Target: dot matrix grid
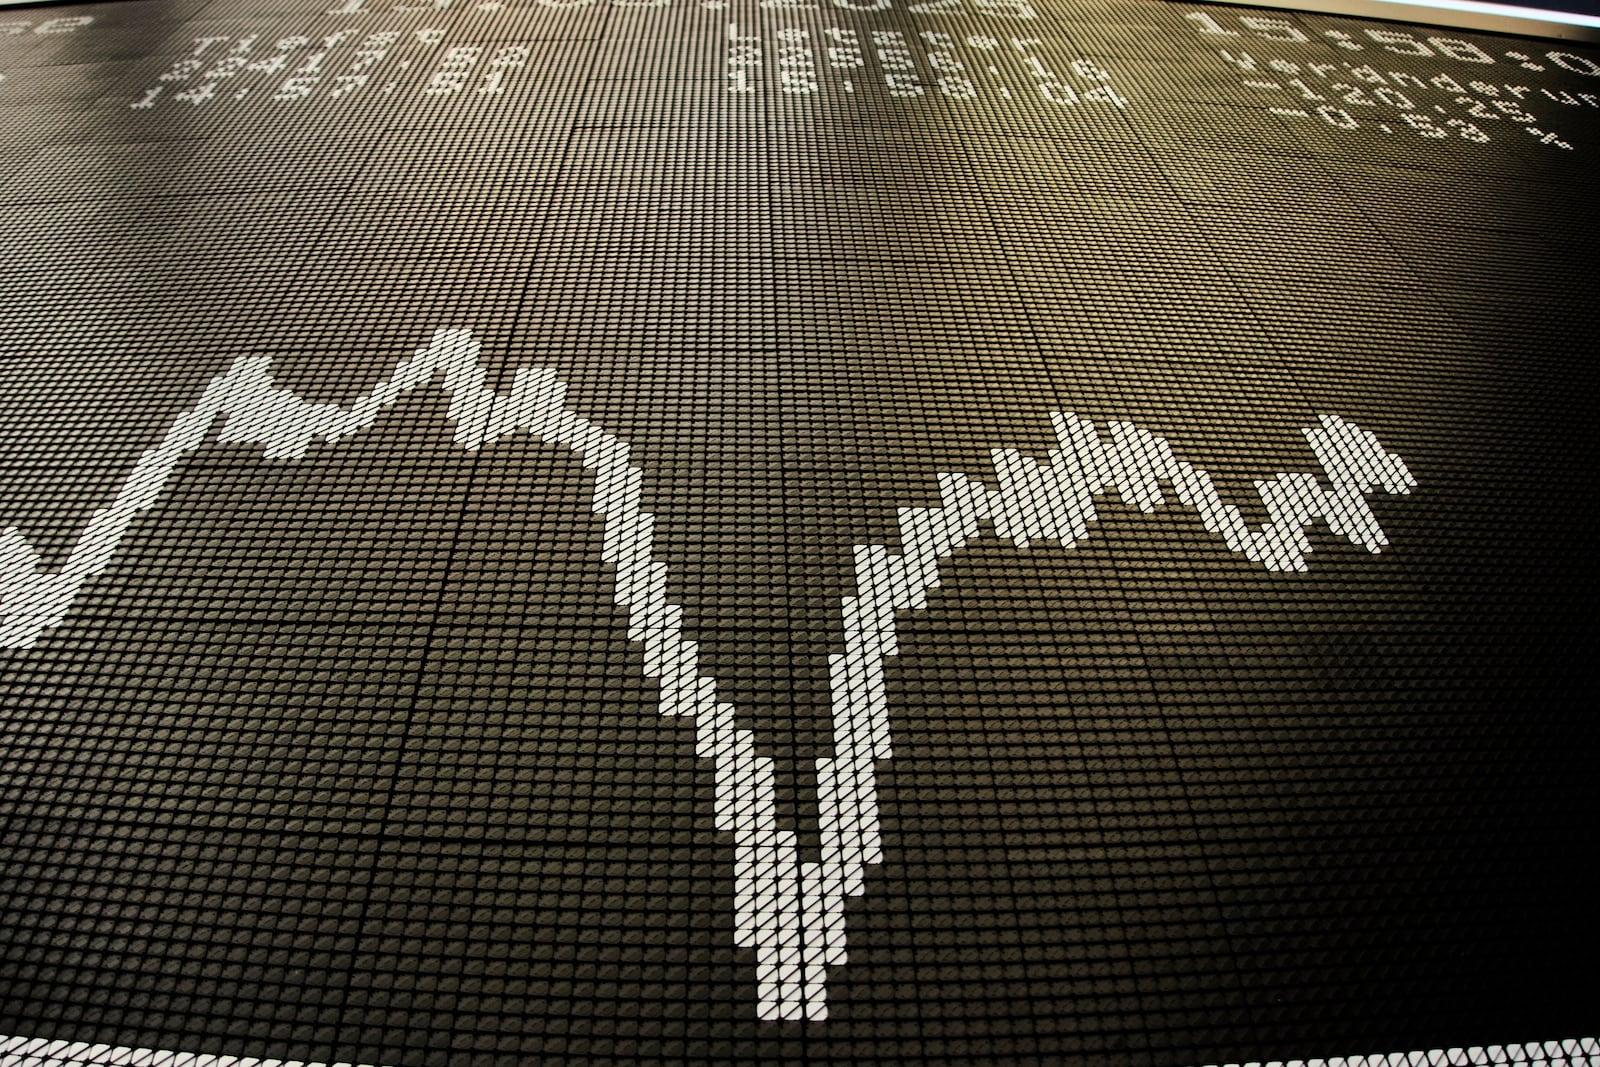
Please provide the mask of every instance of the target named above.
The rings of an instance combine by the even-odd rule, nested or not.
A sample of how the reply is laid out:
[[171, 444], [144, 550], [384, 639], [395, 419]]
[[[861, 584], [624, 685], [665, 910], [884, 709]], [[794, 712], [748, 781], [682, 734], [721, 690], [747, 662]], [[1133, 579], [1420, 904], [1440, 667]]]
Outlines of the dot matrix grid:
[[1591, 46], [1343, 17], [1161, 2], [667, 0], [663, 3], [135, 0], [6, 9], [0, 20], [0, 607], [0, 1035], [4, 1062], [173, 1062], [181, 1054], [403, 1065], [555, 1062], [1212, 1064], [1435, 1050], [1424, 1062], [1594, 1062], [1596, 922], [1583, 865], [1598, 821], [1588, 541], [1594, 446], [1592, 259], [1600, 56]]

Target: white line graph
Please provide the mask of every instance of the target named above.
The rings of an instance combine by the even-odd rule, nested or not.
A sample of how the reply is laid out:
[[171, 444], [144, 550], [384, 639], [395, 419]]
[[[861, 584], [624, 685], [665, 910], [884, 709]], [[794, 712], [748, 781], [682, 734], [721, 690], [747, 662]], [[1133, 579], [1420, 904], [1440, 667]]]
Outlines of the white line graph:
[[65, 619], [82, 587], [110, 564], [131, 524], [157, 501], [185, 456], [203, 444], [220, 415], [219, 441], [260, 445], [267, 459], [300, 459], [315, 440], [331, 445], [373, 424], [379, 413], [412, 389], [441, 377], [457, 444], [474, 450], [521, 432], [571, 450], [595, 479], [592, 509], [604, 521], [602, 559], [615, 568], [614, 601], [628, 612], [628, 637], [642, 645], [645, 673], [660, 684], [660, 713], [694, 717], [697, 754], [713, 763], [716, 827], [734, 837], [736, 942], [755, 951], [758, 1010], [761, 1019], [825, 1019], [827, 969], [846, 963], [845, 904], [864, 889], [866, 870], [883, 858], [876, 785], [877, 767], [892, 756], [884, 660], [896, 653], [896, 619], [901, 611], [920, 608], [939, 583], [939, 564], [987, 529], [1020, 548], [1047, 542], [1069, 548], [1088, 535], [1096, 495], [1114, 488], [1123, 500], [1149, 513], [1164, 502], [1162, 482], [1235, 552], [1273, 571], [1305, 570], [1313, 522], [1377, 554], [1388, 542], [1365, 498], [1372, 488], [1406, 494], [1416, 483], [1401, 458], [1385, 451], [1374, 435], [1332, 415], [1303, 432], [1325, 475], [1281, 474], [1255, 484], [1270, 521], [1251, 529], [1238, 508], [1223, 502], [1209, 475], [1174, 456], [1166, 441], [1126, 422], [1109, 423], [1107, 436], [1072, 414], [1051, 415], [1059, 445], [1042, 462], [1006, 448], [992, 451], [997, 488], [962, 474], [939, 473], [940, 505], [899, 509], [900, 552], [881, 544], [855, 546], [856, 594], [843, 599], [843, 650], [830, 657], [833, 753], [817, 761], [820, 852], [803, 858], [795, 827], [782, 824], [777, 808], [775, 767], [699, 665], [698, 644], [683, 633], [682, 610], [668, 595], [668, 572], [653, 554], [654, 518], [641, 507], [644, 473], [630, 461], [630, 445], [566, 407], [566, 387], [549, 368], [522, 367], [505, 396], [490, 390], [471, 330], [441, 329], [381, 383], [348, 407], [308, 402], [274, 384], [268, 357], [239, 357], [137, 462], [110, 505], [95, 512], [61, 566], [51, 571], [15, 525], [0, 532], [0, 646], [28, 648]]

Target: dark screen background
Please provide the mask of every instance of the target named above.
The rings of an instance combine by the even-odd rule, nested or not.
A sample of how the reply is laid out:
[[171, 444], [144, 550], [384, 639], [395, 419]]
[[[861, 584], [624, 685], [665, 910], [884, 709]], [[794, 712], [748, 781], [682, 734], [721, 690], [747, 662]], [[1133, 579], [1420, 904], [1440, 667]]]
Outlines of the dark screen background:
[[[1299, 429], [1332, 412], [1376, 433], [1418, 479], [1411, 495], [1371, 497], [1392, 546], [1375, 557], [1316, 526], [1306, 574], [1272, 574], [1234, 554], [1175, 502], [1151, 516], [1106, 495], [1088, 540], [1070, 550], [979, 541], [949, 562], [926, 610], [903, 612], [888, 687], [896, 756], [879, 768], [887, 856], [849, 907], [849, 964], [831, 970], [826, 1023], [758, 1023], [751, 953], [734, 947], [731, 843], [711, 827], [712, 783], [686, 720], [662, 718], [601, 557], [591, 480], [570, 452], [525, 437], [462, 451], [437, 387], [412, 392], [363, 433], [290, 463], [214, 441], [193, 454], [60, 627], [0, 660], [0, 1033], [240, 1055], [407, 1064], [607, 1060], [1176, 1064], [1342, 1055], [1595, 1034], [1593, 538], [1596, 162], [1600, 56], [1581, 47], [1314, 16], [1152, 2], [1047, 3], [1036, 15], [690, 5], [328, 12], [327, 0], [141, 2], [7, 12], [23, 28], [0, 42], [0, 512], [54, 565], [140, 457], [239, 354], [269, 355], [278, 383], [309, 399], [350, 404], [441, 327], [470, 327], [502, 393], [518, 366], [553, 366], [570, 386], [569, 406], [631, 444], [674, 598], [720, 689], [778, 764], [786, 814], [815, 839], [814, 759], [830, 750], [827, 656], [838, 649], [854, 544], [897, 544], [896, 508], [937, 504], [939, 471], [991, 477], [990, 448], [1053, 449], [1050, 411], [1132, 422], [1164, 437], [1261, 523], [1252, 480], [1317, 467]], [[777, 32], [807, 29], [818, 91], [782, 92]], [[1372, 29], [1472, 43], [1492, 63], [1384, 49]], [[892, 95], [873, 32], [903, 34], [922, 94]], [[948, 33], [976, 95], [946, 95], [923, 32]], [[370, 34], [398, 35], [363, 85], [332, 95]], [[483, 48], [454, 94], [424, 91], [456, 46]], [[1367, 62], [1414, 108], [1348, 101]], [[737, 93], [729, 37], [761, 37], [764, 62]], [[205, 76], [252, 34], [249, 63], [285, 52], [287, 67]], [[827, 27], [854, 29], [864, 66], [829, 67]], [[319, 48], [329, 55], [305, 97], [272, 99]], [[1051, 102], [1031, 55], [1080, 101]], [[1498, 118], [1473, 118], [1440, 74]]]

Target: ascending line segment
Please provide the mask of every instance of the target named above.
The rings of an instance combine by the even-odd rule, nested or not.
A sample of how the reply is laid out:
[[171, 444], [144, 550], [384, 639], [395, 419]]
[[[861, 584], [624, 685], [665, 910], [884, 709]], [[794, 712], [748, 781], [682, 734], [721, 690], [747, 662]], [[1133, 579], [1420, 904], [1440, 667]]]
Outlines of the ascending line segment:
[[468, 329], [441, 329], [384, 381], [349, 407], [311, 403], [274, 384], [267, 357], [241, 357], [211, 381], [195, 407], [177, 417], [161, 443], [143, 454], [109, 506], [96, 511], [60, 569], [50, 572], [14, 525], [0, 533], [0, 645], [25, 649], [63, 621], [84, 583], [109, 566], [133, 520], [156, 502], [184, 456], [201, 445], [220, 415], [219, 441], [261, 445], [268, 459], [299, 459], [316, 439], [331, 445], [371, 425], [399, 396], [442, 375], [455, 442], [470, 451], [520, 432], [570, 449], [595, 479], [592, 510], [604, 520], [602, 559], [615, 568], [615, 602], [628, 612], [628, 637], [642, 645], [645, 674], [659, 682], [661, 714], [694, 717], [697, 754], [714, 765], [716, 827], [734, 838], [736, 941], [756, 953], [758, 1010], [762, 1019], [825, 1019], [827, 968], [845, 963], [845, 902], [864, 889], [865, 870], [883, 857], [875, 776], [891, 754], [884, 659], [895, 654], [897, 613], [926, 606], [927, 591], [939, 587], [939, 564], [986, 529], [1021, 549], [1040, 542], [1073, 547], [1096, 518], [1094, 496], [1114, 487], [1122, 500], [1148, 513], [1163, 503], [1163, 482], [1233, 551], [1274, 571], [1306, 569], [1307, 530], [1315, 521], [1375, 553], [1388, 543], [1364, 496], [1372, 487], [1405, 494], [1416, 483], [1399, 457], [1385, 451], [1373, 435], [1332, 415], [1303, 432], [1328, 478], [1286, 473], [1255, 484], [1271, 521], [1249, 528], [1237, 507], [1223, 503], [1209, 475], [1176, 458], [1165, 440], [1118, 421], [1103, 439], [1092, 423], [1062, 412], [1051, 415], [1059, 445], [1043, 463], [1010, 449], [992, 450], [997, 489], [961, 474], [938, 474], [939, 506], [899, 508], [900, 553], [880, 544], [855, 546], [856, 594], [843, 599], [844, 651], [830, 657], [833, 753], [817, 761], [820, 850], [815, 859], [801, 859], [797, 829], [779, 822], [773, 764], [700, 668], [697, 643], [683, 634], [682, 608], [669, 599], [667, 569], [653, 554], [653, 516], [642, 508], [643, 472], [631, 463], [629, 445], [566, 407], [566, 386], [547, 368], [519, 368], [507, 396], [488, 389], [479, 344]]

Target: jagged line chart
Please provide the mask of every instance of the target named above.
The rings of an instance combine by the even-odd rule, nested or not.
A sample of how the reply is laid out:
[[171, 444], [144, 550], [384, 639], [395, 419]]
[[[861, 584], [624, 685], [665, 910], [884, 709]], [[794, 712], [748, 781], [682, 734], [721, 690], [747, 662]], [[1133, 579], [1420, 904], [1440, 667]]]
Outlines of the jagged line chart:
[[645, 673], [659, 684], [661, 714], [694, 718], [696, 754], [713, 764], [715, 826], [733, 837], [736, 943], [755, 952], [758, 1013], [762, 1019], [825, 1019], [827, 969], [846, 963], [845, 904], [864, 890], [866, 870], [884, 856], [875, 781], [878, 767], [892, 756], [884, 660], [895, 653], [898, 614], [925, 606], [943, 561], [986, 530], [1021, 549], [1049, 542], [1069, 549], [1085, 537], [1096, 518], [1094, 497], [1111, 489], [1146, 513], [1164, 504], [1163, 484], [1233, 551], [1273, 571], [1305, 571], [1313, 522], [1377, 554], [1388, 542], [1365, 498], [1371, 489], [1405, 494], [1417, 484], [1401, 458], [1384, 450], [1374, 435], [1333, 415], [1302, 431], [1326, 476], [1281, 474], [1255, 484], [1270, 521], [1254, 529], [1222, 498], [1206, 472], [1176, 458], [1165, 440], [1125, 422], [1111, 422], [1104, 437], [1092, 423], [1065, 412], [1051, 415], [1059, 446], [1041, 462], [1008, 448], [992, 450], [995, 486], [956, 472], [938, 474], [939, 505], [898, 509], [900, 552], [881, 544], [854, 547], [855, 594], [843, 598], [843, 650], [829, 657], [833, 752], [816, 761], [820, 846], [816, 856], [802, 856], [796, 827], [784, 824], [778, 814], [775, 767], [700, 666], [698, 644], [684, 633], [681, 607], [669, 599], [667, 569], [653, 554], [654, 517], [642, 508], [643, 472], [631, 462], [629, 444], [566, 407], [566, 386], [550, 368], [521, 367], [504, 396], [487, 387], [480, 345], [469, 329], [439, 329], [385, 380], [348, 407], [308, 402], [274, 383], [268, 356], [239, 357], [137, 462], [110, 505], [95, 511], [61, 567], [49, 570], [15, 525], [0, 532], [0, 647], [28, 648], [64, 620], [83, 585], [109, 566], [131, 524], [158, 500], [185, 456], [203, 444], [220, 415], [219, 442], [258, 444], [268, 459], [298, 460], [316, 440], [330, 445], [372, 425], [379, 413], [410, 391], [441, 377], [456, 443], [471, 451], [521, 432], [572, 451], [595, 480], [592, 509], [603, 521], [602, 559], [614, 568], [614, 599], [627, 613], [629, 639], [642, 645]]

